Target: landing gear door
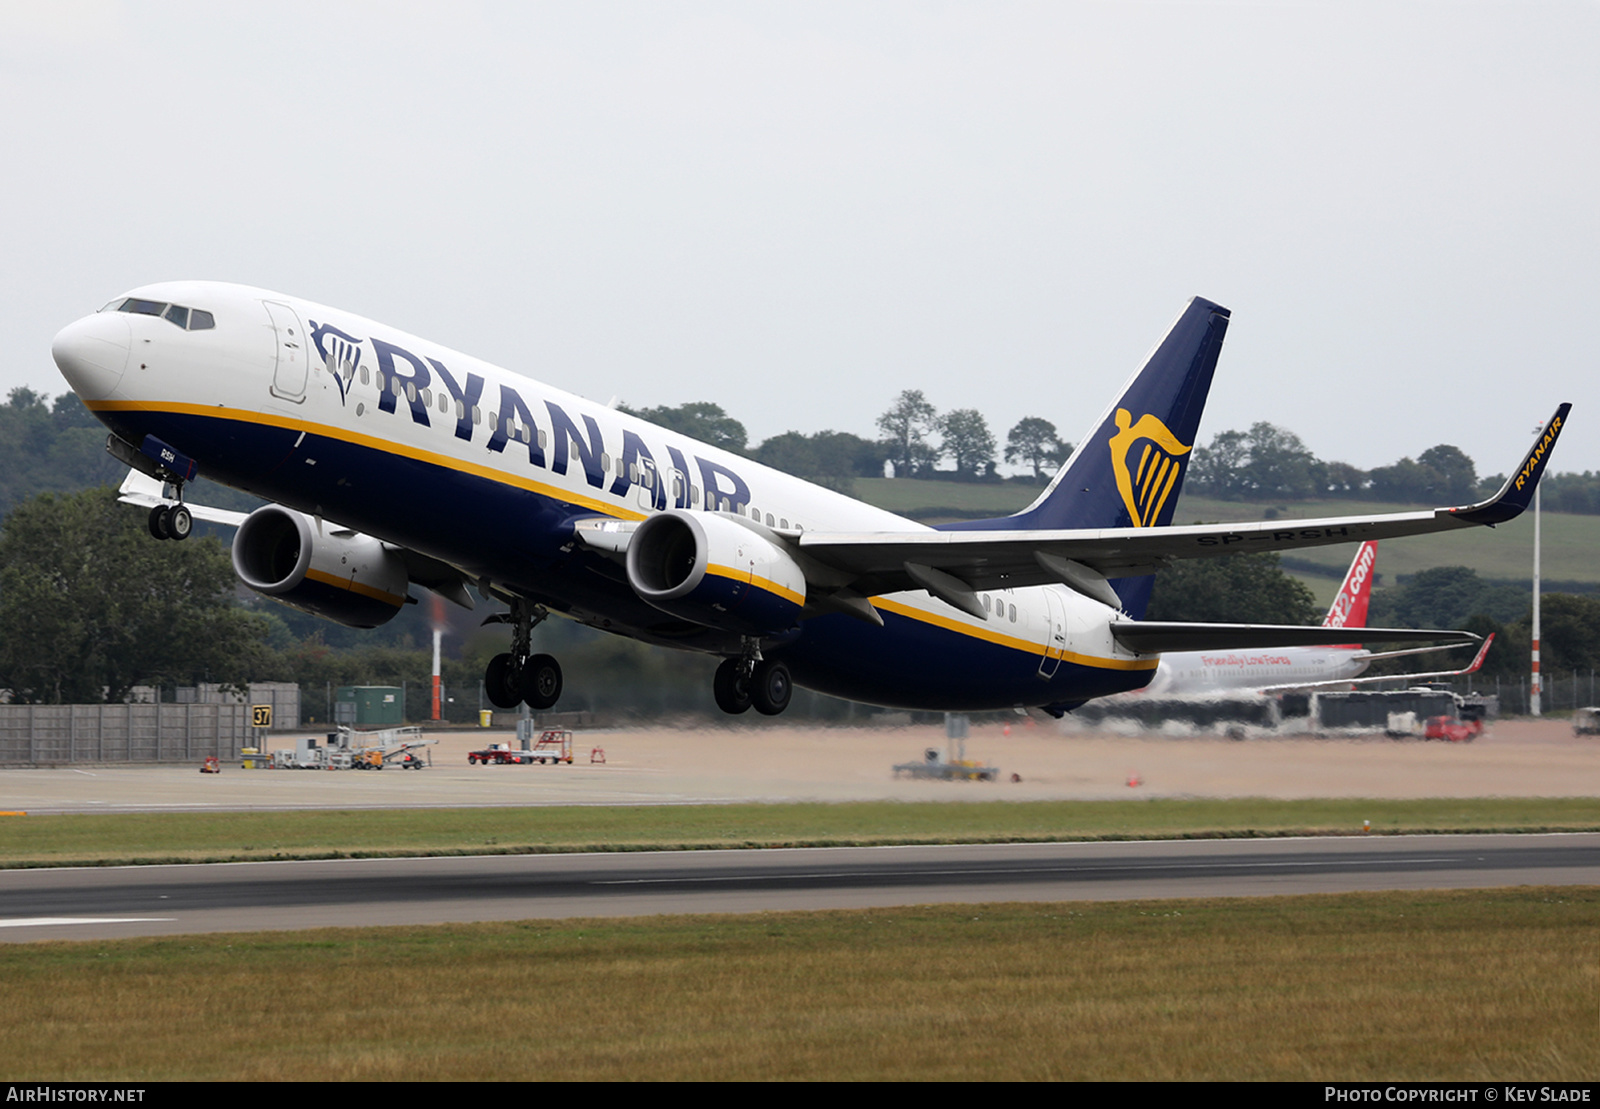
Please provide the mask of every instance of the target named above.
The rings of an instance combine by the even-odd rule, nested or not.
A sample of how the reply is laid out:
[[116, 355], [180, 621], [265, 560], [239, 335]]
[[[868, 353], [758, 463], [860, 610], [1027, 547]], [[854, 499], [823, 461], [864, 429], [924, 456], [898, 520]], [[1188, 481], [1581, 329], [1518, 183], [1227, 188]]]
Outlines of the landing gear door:
[[270, 392], [275, 396], [296, 403], [301, 403], [305, 400], [308, 372], [306, 332], [295, 311], [285, 303], [263, 302], [276, 336], [276, 363]]

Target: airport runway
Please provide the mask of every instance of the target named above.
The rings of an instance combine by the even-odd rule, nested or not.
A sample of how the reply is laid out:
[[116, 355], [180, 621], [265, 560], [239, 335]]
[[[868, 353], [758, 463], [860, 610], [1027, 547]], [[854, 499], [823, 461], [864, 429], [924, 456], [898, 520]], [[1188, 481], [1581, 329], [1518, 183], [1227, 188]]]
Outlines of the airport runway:
[[1528, 885], [1600, 885], [1600, 833], [1556, 835], [1497, 835], [905, 847], [434, 858], [0, 871], [0, 941], [78, 940], [171, 934], [674, 913], [723, 913], [875, 907], [943, 902], [1112, 900]]

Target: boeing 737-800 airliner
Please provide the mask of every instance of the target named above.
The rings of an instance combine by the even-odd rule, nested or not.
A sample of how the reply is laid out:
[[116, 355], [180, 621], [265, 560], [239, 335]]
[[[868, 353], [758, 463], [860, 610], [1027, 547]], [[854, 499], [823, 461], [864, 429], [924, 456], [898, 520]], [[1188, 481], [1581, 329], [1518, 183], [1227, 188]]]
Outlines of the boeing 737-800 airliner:
[[[721, 656], [712, 689], [725, 711], [782, 712], [794, 683], [870, 704], [940, 710], [1035, 708], [1057, 715], [1092, 698], [1147, 685], [1163, 652], [1348, 643], [1345, 629], [1142, 621], [1153, 573], [1175, 560], [1402, 536], [1507, 521], [1524, 509], [1569, 411], [1563, 404], [1504, 489], [1482, 504], [1413, 513], [1263, 524], [1170, 527], [1230, 313], [1194, 298], [1036, 502], [1011, 517], [929, 528], [606, 407], [356, 315], [264, 290], [202, 281], [139, 287], [61, 330], [53, 356], [73, 389], [110, 430], [109, 451], [165, 488], [149, 515], [153, 535], [182, 539], [196, 516], [238, 522], [232, 557], [242, 581], [262, 594], [354, 627], [377, 626], [399, 610], [416, 584], [471, 608], [474, 594], [507, 603], [512, 647], [490, 663], [484, 680], [496, 704], [552, 707], [563, 686], [559, 663], [531, 649], [530, 630], [551, 612], [648, 642]], [[183, 503], [183, 485], [198, 473], [272, 501], [241, 520]], [[1462, 633], [1368, 629], [1363, 640], [1458, 640]]]

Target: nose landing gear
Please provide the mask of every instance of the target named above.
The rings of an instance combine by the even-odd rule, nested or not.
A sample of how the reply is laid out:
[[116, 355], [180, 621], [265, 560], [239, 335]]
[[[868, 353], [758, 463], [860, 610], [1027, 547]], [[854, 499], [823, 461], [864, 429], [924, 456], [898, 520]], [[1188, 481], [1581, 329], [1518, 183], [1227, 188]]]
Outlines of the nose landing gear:
[[190, 512], [182, 503], [175, 505], [159, 505], [151, 509], [148, 520], [149, 531], [154, 538], [161, 540], [171, 539], [180, 540], [188, 538], [193, 529], [193, 520]]

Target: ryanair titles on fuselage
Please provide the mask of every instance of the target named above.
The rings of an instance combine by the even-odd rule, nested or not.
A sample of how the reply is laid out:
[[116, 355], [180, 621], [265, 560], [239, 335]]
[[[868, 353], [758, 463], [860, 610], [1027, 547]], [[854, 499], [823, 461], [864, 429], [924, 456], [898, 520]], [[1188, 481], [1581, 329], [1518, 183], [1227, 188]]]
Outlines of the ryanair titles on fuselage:
[[[582, 428], [561, 405], [548, 399], [542, 402], [548, 418], [548, 438], [533, 409], [516, 386], [503, 381], [498, 384], [497, 408], [491, 409], [486, 447], [501, 454], [515, 441], [527, 446], [529, 464], [565, 476], [572, 458], [579, 461], [588, 484], [595, 489], [606, 489], [605, 445], [603, 433], [592, 415], [582, 414]], [[664, 468], [637, 433], [624, 429], [609, 492], [623, 498], [636, 483], [650, 490], [652, 508], [719, 507], [741, 512], [751, 501], [750, 487], [744, 478], [723, 464], [694, 455], [701, 485], [695, 486], [684, 452], [669, 444], [665, 449], [669, 465]], [[459, 376], [437, 358], [421, 357], [396, 344], [370, 335], [365, 341], [373, 351], [380, 410], [394, 415], [400, 398], [405, 398], [413, 423], [431, 427], [433, 419], [449, 417], [429, 407], [423, 390], [436, 389], [447, 394], [453, 403], [456, 439], [472, 443], [484, 404], [485, 378], [471, 370]], [[311, 320], [311, 339], [323, 364], [331, 369], [343, 403], [358, 371], [366, 378], [361, 362], [364, 341], [330, 324]], [[703, 487], [703, 500], [696, 504], [696, 492]]]

